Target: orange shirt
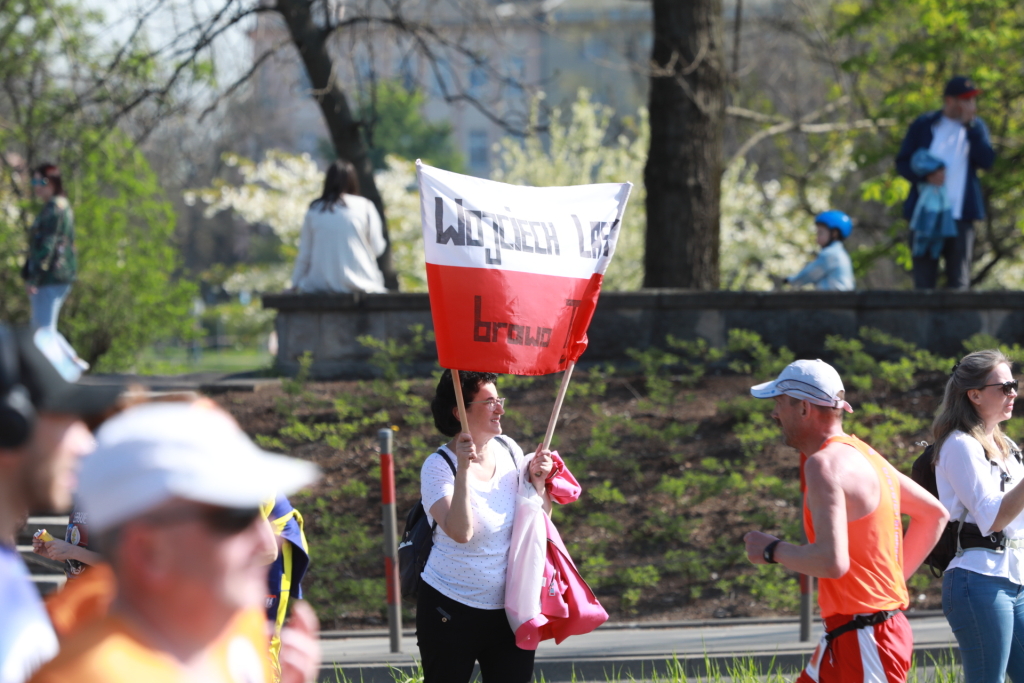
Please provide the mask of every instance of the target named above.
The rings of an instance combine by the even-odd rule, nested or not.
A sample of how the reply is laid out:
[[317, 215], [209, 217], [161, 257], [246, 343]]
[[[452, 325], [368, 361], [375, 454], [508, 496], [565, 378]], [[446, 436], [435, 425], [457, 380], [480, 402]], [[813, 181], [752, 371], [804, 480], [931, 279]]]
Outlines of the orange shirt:
[[[89, 624], [63, 643], [59, 655], [43, 667], [30, 679], [30, 683], [63, 683], [70, 681], [81, 683], [189, 683], [189, 675], [173, 657], [145, 643], [134, 627], [116, 615], [109, 615]], [[241, 612], [222, 637], [210, 649], [211, 667], [218, 672], [218, 679], [224, 683], [268, 683], [273, 680], [267, 654], [266, 617], [260, 609]]]
[[80, 575], [73, 581], [69, 581], [62, 590], [51, 592], [45, 600], [45, 605], [59, 639], [62, 643], [75, 634], [82, 626], [86, 626], [106, 616], [116, 593], [116, 579], [109, 564], [103, 563], [91, 567]]
[[[833, 442], [844, 443], [859, 451], [874, 469], [879, 479], [881, 493], [878, 505], [873, 512], [860, 519], [847, 523], [850, 567], [846, 574], [837, 579], [819, 578], [819, 602], [822, 618], [838, 615], [851, 615], [907, 608], [908, 594], [903, 575], [903, 532], [900, 514], [900, 489], [895, 469], [871, 447], [853, 436], [835, 436], [827, 440], [823, 447]], [[807, 539], [814, 544], [815, 536], [812, 517], [805, 498], [803, 513]], [[804, 457], [801, 461], [801, 480], [803, 476]]]

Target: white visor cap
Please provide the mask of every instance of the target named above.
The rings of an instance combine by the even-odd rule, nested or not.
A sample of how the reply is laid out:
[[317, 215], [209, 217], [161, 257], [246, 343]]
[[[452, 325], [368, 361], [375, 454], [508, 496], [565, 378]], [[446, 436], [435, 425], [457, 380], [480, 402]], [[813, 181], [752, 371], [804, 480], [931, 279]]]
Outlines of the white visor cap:
[[217, 506], [240, 508], [256, 507], [280, 494], [290, 494], [314, 482], [319, 476], [319, 469], [312, 463], [269, 453], [259, 449], [226, 413], [199, 405], [179, 403], [153, 403], [132, 408], [106, 422], [97, 432], [97, 450], [84, 458], [79, 477], [78, 500], [89, 516], [90, 531], [100, 533], [154, 509], [173, 497]]
[[814, 360], [797, 360], [787, 366], [775, 380], [760, 384], [751, 388], [751, 395], [757, 398], [772, 398], [783, 394], [821, 406], [837, 408], [842, 408], [847, 412], [853, 413], [852, 407], [844, 400], [845, 390], [838, 372], [830, 365], [819, 359]]

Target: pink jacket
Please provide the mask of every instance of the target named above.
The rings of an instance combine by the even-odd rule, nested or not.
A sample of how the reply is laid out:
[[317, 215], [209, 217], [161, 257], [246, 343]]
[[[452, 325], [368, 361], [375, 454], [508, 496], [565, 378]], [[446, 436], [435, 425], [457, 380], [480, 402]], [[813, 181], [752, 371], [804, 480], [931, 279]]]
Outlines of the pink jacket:
[[[554, 638], [559, 644], [569, 636], [590, 633], [609, 617], [577, 570], [550, 518], [541, 509], [538, 515], [536, 501], [529, 503], [530, 491], [522, 486], [524, 482], [532, 489], [528, 475], [522, 477], [515, 524], [532, 526], [531, 530], [514, 529], [514, 540], [509, 560], [509, 579], [506, 586], [506, 610], [515, 633], [517, 647], [535, 650], [541, 641]], [[582, 489], [557, 453], [553, 453], [554, 468], [546, 483], [546, 490], [552, 500], [561, 504], [571, 503], [578, 499]], [[542, 557], [543, 561], [543, 577], [535, 576]], [[510, 605], [520, 605], [517, 612], [510, 611]], [[534, 597], [539, 587], [539, 601]], [[524, 590], [532, 594], [523, 595]]]

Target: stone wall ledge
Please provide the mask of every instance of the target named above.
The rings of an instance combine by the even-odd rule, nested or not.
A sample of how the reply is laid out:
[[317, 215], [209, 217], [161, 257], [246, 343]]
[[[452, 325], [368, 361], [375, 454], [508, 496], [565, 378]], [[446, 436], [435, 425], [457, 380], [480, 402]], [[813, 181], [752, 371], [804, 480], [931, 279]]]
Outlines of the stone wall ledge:
[[[668, 334], [681, 339], [706, 338], [713, 346], [724, 346], [732, 329], [752, 329], [773, 346], [786, 346], [803, 358], [828, 356], [823, 346], [829, 334], [854, 338], [862, 327], [873, 327], [936, 353], [952, 356], [962, 353], [962, 340], [981, 332], [1008, 344], [1024, 340], [1024, 292], [898, 291], [877, 290], [842, 293], [805, 291], [775, 292], [703, 292], [665, 289], [602, 293], [588, 336], [590, 345], [580, 361], [581, 366], [610, 362], [621, 368], [633, 364], [625, 351], [664, 346]], [[368, 363], [372, 352], [358, 343], [359, 336], [368, 335], [381, 339], [406, 339], [413, 324], [432, 329], [429, 296], [422, 293], [320, 295], [316, 294], [264, 294], [263, 307], [278, 310], [276, 324], [279, 342], [278, 369], [291, 375], [298, 371], [298, 359], [305, 351], [314, 354], [313, 376], [324, 378], [361, 378], [374, 376], [375, 371]], [[414, 372], [428, 374], [437, 355], [432, 345], [414, 363]]]

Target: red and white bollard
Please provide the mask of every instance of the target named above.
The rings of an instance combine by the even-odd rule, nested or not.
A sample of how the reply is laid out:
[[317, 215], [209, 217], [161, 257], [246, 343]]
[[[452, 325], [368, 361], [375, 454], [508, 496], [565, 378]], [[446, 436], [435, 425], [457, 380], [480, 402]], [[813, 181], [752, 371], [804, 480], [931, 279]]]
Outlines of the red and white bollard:
[[387, 590], [388, 619], [390, 639], [390, 652], [395, 653], [401, 652], [401, 594], [398, 558], [398, 539], [394, 466], [392, 447], [393, 431], [389, 429], [382, 429], [378, 432], [381, 460], [381, 492], [384, 540], [385, 577]]

